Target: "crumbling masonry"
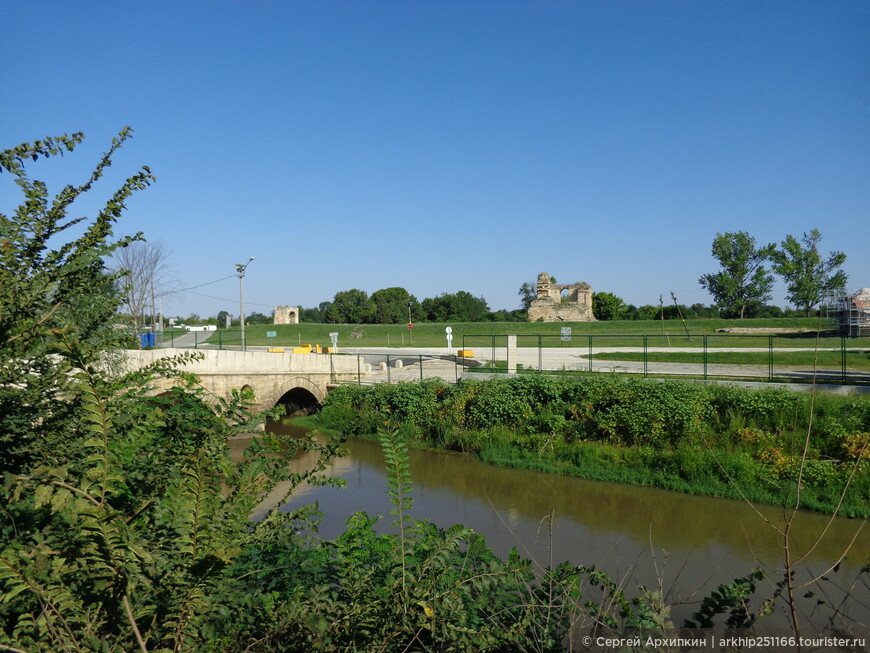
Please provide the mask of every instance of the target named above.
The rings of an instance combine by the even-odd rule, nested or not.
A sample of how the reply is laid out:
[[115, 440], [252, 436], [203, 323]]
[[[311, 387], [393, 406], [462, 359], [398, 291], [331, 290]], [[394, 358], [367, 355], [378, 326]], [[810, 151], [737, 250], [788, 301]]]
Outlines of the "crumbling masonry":
[[[543, 272], [538, 275], [537, 282], [537, 297], [530, 304], [528, 312], [529, 321], [558, 322], [595, 321], [592, 309], [592, 291], [590, 285], [582, 282], [568, 285], [561, 285], [552, 283], [550, 274]], [[567, 291], [566, 297], [562, 296], [563, 291]]]
[[288, 324], [299, 324], [299, 319], [300, 307], [294, 306], [276, 306], [274, 315], [273, 324], [277, 325]]

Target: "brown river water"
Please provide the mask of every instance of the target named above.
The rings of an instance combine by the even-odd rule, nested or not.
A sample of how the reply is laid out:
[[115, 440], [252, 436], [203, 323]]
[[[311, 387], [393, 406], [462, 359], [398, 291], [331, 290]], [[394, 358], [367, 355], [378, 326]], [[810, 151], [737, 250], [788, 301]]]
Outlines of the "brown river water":
[[[412, 449], [410, 457], [414, 504], [411, 516], [432, 521], [443, 529], [459, 522], [485, 536], [492, 550], [503, 557], [514, 547], [543, 566], [565, 560], [607, 571], [630, 591], [640, 585], [663, 590], [678, 625], [698, 608], [698, 602], [718, 585], [747, 574], [754, 568], [764, 569], [770, 581], [762, 581], [756, 596], [761, 600], [771, 595], [770, 585], [782, 577], [783, 548], [779, 537], [753, 508], [739, 501], [695, 496], [653, 488], [610, 483], [488, 465], [466, 456]], [[802, 600], [803, 623], [812, 625], [814, 630], [824, 628], [829, 611], [816, 605], [819, 598], [836, 603], [850, 590], [848, 615], [866, 626], [870, 620], [870, 585], [867, 574], [855, 584], [858, 569], [870, 563], [870, 526], [862, 527], [861, 521], [800, 512], [793, 528], [795, 550], [808, 556], [795, 575], [800, 583], [824, 572], [829, 580], [801, 591], [801, 596], [812, 589], [816, 596]], [[345, 479], [345, 489], [306, 485], [296, 489], [282, 511], [316, 502], [324, 515], [319, 528], [320, 537], [330, 540], [342, 532], [345, 520], [356, 511], [384, 515], [377, 528], [382, 532], [391, 532], [391, 515], [381, 447], [373, 441], [354, 439], [347, 443], [347, 455], [333, 461], [325, 473]], [[784, 606], [778, 607], [778, 614], [760, 620], [758, 628], [780, 633], [785, 627]], [[783, 509], [763, 505], [759, 510], [770, 521], [781, 524]], [[254, 519], [262, 516], [284, 492], [280, 489], [265, 499]], [[241, 439], [232, 442], [235, 454], [240, 455], [248, 441]], [[312, 462], [305, 454], [290, 463], [301, 468]], [[548, 528], [548, 515], [554, 516], [552, 529]], [[833, 571], [845, 550], [847, 555]], [[854, 631], [870, 634], [866, 627]]]

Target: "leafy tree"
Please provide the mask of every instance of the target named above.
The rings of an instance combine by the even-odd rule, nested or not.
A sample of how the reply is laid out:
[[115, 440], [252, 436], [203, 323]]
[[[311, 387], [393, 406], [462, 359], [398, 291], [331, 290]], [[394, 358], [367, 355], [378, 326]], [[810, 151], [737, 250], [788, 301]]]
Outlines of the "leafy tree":
[[489, 312], [488, 304], [483, 297], [475, 297], [466, 291], [459, 291], [455, 293], [443, 293], [435, 298], [427, 298], [423, 300], [422, 306], [428, 320], [435, 322], [446, 322], [450, 321], [465, 322], [474, 322], [485, 321]]
[[265, 315], [259, 312], [253, 312], [246, 316], [246, 324], [273, 324], [273, 317]]
[[420, 306], [416, 298], [405, 289], [400, 287], [391, 287], [376, 291], [371, 296], [373, 322], [377, 324], [398, 324], [406, 322], [409, 316], [409, 302], [411, 305], [411, 318], [415, 319], [420, 312]]
[[827, 259], [823, 259], [817, 247], [822, 237], [819, 230], [813, 229], [799, 240], [789, 234], [781, 244], [781, 248], [772, 252], [773, 270], [785, 280], [788, 292], [787, 298], [809, 317], [811, 309], [822, 301], [828, 294], [844, 292], [848, 278], [844, 271], [837, 269], [846, 261], [846, 255], [841, 252], [830, 252]]
[[521, 285], [518, 291], [518, 295], [520, 296], [521, 304], [521, 308], [526, 311], [529, 309], [531, 302], [537, 298], [537, 283], [535, 281], [530, 283], [526, 282]]
[[329, 309], [328, 316], [331, 323], [362, 324], [370, 322], [372, 315], [372, 304], [367, 292], [357, 289], [352, 289], [336, 293]]
[[616, 320], [625, 319], [628, 308], [623, 300], [614, 294], [607, 292], [594, 292], [592, 298], [592, 307], [594, 317], [599, 320]]
[[230, 323], [232, 318], [228, 311], [223, 310], [219, 311], [216, 317], [216, 325], [220, 328], [225, 328]]
[[324, 322], [323, 316], [318, 306], [313, 308], [300, 308], [300, 322], [305, 323], [320, 323]]
[[324, 301], [318, 305], [317, 310], [319, 313], [319, 318], [317, 321], [324, 323], [336, 323], [332, 316], [332, 302], [328, 301]]
[[[144, 370], [122, 375], [114, 357], [125, 336], [109, 326], [122, 300], [114, 290], [118, 276], [107, 273], [105, 263], [115, 250], [138, 237], [112, 240], [112, 230], [128, 199], [155, 180], [146, 167], [125, 181], [92, 220], [66, 217], [74, 201], [93, 187], [131, 132], [124, 128], [83, 186], [68, 186], [51, 198], [44, 182], [30, 180], [23, 163], [72, 151], [84, 139], [82, 134], [45, 139], [0, 152], [0, 173], [10, 173], [25, 197], [11, 215], [0, 214], [0, 465], [5, 478], [0, 490], [0, 598], [0, 648], [26, 651], [219, 650], [214, 641], [208, 644], [205, 623], [219, 603], [217, 587], [226, 566], [249, 537], [256, 537], [248, 517], [264, 492], [280, 477], [293, 481], [283, 458], [253, 452], [239, 468], [231, 465], [226, 437], [254, 426], [249, 397], [241, 393], [212, 405], [190, 377], [173, 371], [172, 365], [161, 361]], [[181, 385], [164, 397], [154, 397], [156, 376], [174, 376]]]
[[112, 225], [119, 216], [126, 200], [136, 191], [148, 186], [154, 179], [146, 168], [131, 178], [110, 199], [80, 237], [68, 239], [61, 249], [50, 251], [47, 242], [61, 239], [75, 226], [83, 227], [84, 218], [67, 217], [71, 204], [97, 182], [111, 162], [111, 156], [130, 135], [126, 128], [115, 140], [85, 184], [66, 187], [51, 200], [45, 183], [29, 179], [24, 162], [71, 152], [85, 137], [80, 133], [26, 143], [0, 153], [0, 172], [9, 173], [24, 195], [24, 201], [11, 216], [0, 214], [0, 393], [0, 471], [28, 465], [44, 456], [56, 455], [60, 465], [69, 453], [64, 439], [65, 421], [70, 418], [68, 404], [57, 399], [68, 392], [71, 370], [69, 364], [57, 358], [59, 340], [72, 330], [89, 345], [117, 343], [120, 336], [109, 329], [120, 300], [113, 287], [118, 275], [107, 274], [102, 259], [140, 236], [130, 237], [111, 243]]
[[746, 232], [737, 232], [717, 233], [712, 246], [712, 255], [719, 261], [721, 268], [720, 272], [702, 275], [698, 283], [710, 293], [727, 316], [744, 318], [748, 309], [758, 307], [771, 298], [773, 279], [771, 274], [764, 266], [776, 249], [773, 243], [757, 248], [755, 239]]

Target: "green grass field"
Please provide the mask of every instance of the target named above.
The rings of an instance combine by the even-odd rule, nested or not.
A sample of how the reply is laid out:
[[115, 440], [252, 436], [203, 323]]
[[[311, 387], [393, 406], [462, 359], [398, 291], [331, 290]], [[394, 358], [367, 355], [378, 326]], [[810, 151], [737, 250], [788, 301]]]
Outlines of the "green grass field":
[[[776, 351], [773, 357], [774, 366], [798, 367], [811, 368], [815, 362], [819, 369], [840, 369], [842, 362], [840, 351], [826, 351], [786, 352]], [[707, 351], [707, 364], [754, 365], [765, 366], [769, 364], [768, 352], [725, 352]], [[647, 362], [703, 363], [703, 353], [675, 352], [647, 352], [646, 356]], [[846, 370], [870, 370], [870, 350], [863, 351], [846, 351]], [[644, 352], [611, 352], [595, 354], [591, 358], [604, 360], [621, 361], [644, 361]]]
[[[828, 329], [831, 324], [817, 318], [777, 318], [737, 320], [711, 319], [686, 320], [689, 338], [680, 320], [614, 321], [567, 323], [492, 322], [443, 324], [417, 323], [410, 335], [406, 324], [388, 325], [301, 324], [297, 325], [253, 325], [246, 327], [246, 344], [254, 346], [296, 346], [309, 343], [326, 346], [330, 344], [329, 332], [338, 332], [340, 348], [392, 347], [446, 347], [445, 327], [452, 327], [454, 349], [465, 345], [470, 348], [492, 345], [492, 336], [496, 337], [495, 346], [504, 346], [504, 335], [517, 334], [519, 347], [538, 346], [538, 341], [543, 347], [586, 346], [591, 334], [594, 346], [642, 346], [642, 335], [649, 335], [648, 346], [701, 346], [701, 336], [708, 335], [708, 347], [726, 346], [767, 347], [768, 336], [727, 336], [715, 333], [717, 329], [733, 327], [792, 329]], [[240, 330], [232, 327], [208, 334], [208, 344], [232, 347], [240, 345]], [[775, 337], [775, 347], [802, 347], [813, 346], [816, 334], [791, 334]], [[561, 327], [572, 327], [572, 341], [564, 344], [560, 339]], [[277, 337], [267, 338], [267, 332], [275, 332]], [[870, 339], [864, 338], [865, 344], [870, 348]]]

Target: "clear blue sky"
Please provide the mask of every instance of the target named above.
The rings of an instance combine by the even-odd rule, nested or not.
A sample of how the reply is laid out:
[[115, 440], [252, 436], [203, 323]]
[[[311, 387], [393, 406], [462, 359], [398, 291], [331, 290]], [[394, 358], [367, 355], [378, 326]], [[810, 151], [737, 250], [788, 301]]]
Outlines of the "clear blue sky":
[[[870, 284], [870, 2], [854, 1], [449, 1], [160, 1], [144, 2], [0, 0], [0, 28], [6, 53], [1, 71], [0, 147], [79, 130], [89, 138], [76, 154], [30, 167], [32, 175], [52, 185], [81, 181], [116, 132], [129, 123], [135, 131], [91, 201], [106, 199], [121, 178], [148, 164], [158, 183], [133, 198], [118, 233], [141, 232], [171, 249], [169, 265], [178, 288], [232, 278], [166, 299], [166, 314], [238, 312], [238, 285], [233, 265], [255, 255], [246, 278], [246, 309], [268, 313], [277, 304], [315, 306], [343, 289], [403, 286], [419, 298], [463, 289], [485, 297], [492, 308], [517, 308], [519, 285], [546, 270], [562, 282], [585, 281], [639, 306], [674, 291], [682, 303], [710, 302], [697, 277], [718, 268], [709, 251], [716, 232], [748, 230], [761, 244], [820, 228], [823, 251], [846, 251], [850, 289]], [[0, 179], [0, 211], [9, 212], [19, 200], [6, 175]], [[777, 282], [775, 303], [783, 304], [784, 284]]]

